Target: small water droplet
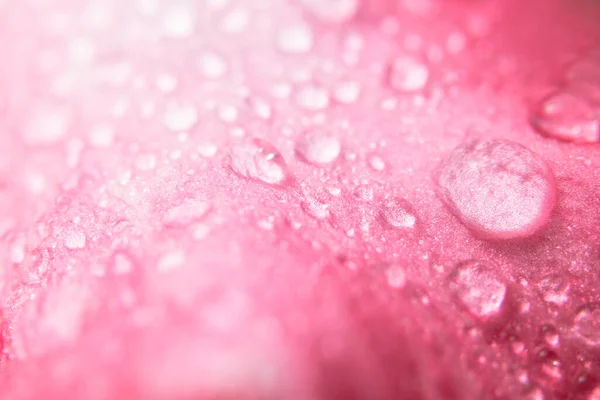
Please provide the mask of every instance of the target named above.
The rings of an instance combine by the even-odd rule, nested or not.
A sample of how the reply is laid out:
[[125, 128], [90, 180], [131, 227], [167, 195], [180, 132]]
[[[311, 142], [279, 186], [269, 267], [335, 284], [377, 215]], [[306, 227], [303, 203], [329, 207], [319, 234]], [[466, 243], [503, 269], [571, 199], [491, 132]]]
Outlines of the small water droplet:
[[381, 212], [386, 222], [391, 226], [395, 228], [414, 228], [417, 220], [413, 207], [408, 201], [400, 198], [393, 198], [386, 201], [383, 205]]
[[561, 305], [567, 302], [568, 298], [568, 293], [570, 289], [570, 284], [566, 281], [562, 277], [557, 275], [558, 276], [552, 276], [544, 279], [538, 284], [538, 288], [542, 291], [542, 295], [545, 301], [553, 304]]
[[550, 137], [561, 140], [579, 143], [596, 143], [600, 141], [600, 115], [598, 111], [593, 108], [585, 98], [574, 93], [565, 90], [561, 90], [543, 99], [538, 108], [534, 110], [531, 119], [532, 126], [539, 132]]
[[38, 107], [34, 112], [32, 116], [27, 119], [26, 125], [23, 131], [23, 138], [27, 144], [35, 146], [38, 145], [48, 145], [56, 143], [62, 140], [66, 135], [71, 122], [71, 115], [67, 110], [62, 108], [49, 106]]
[[329, 205], [323, 199], [319, 198], [308, 197], [304, 202], [302, 202], [301, 206], [306, 213], [312, 217], [318, 219], [323, 219], [328, 218], [330, 214], [329, 209]]
[[582, 307], [576, 314], [573, 321], [573, 330], [576, 335], [581, 338], [590, 345], [595, 346], [600, 345], [600, 303], [592, 303]]
[[403, 288], [406, 283], [406, 274], [403, 268], [397, 265], [391, 265], [386, 270], [386, 278], [388, 283], [391, 287], [396, 289]]
[[357, 101], [361, 91], [361, 84], [357, 81], [352, 80], [350, 81], [345, 81], [340, 83], [334, 88], [333, 95], [334, 99], [339, 103], [346, 104], [351, 104]]
[[299, 158], [308, 163], [319, 166], [333, 163], [339, 156], [341, 152], [341, 143], [337, 138], [326, 133], [318, 131], [313, 131], [298, 140], [295, 150]]
[[113, 142], [115, 135], [114, 129], [110, 125], [106, 124], [99, 124], [93, 126], [90, 130], [88, 136], [89, 141], [92, 146], [104, 148], [109, 147]]
[[312, 49], [314, 39], [312, 30], [307, 24], [297, 24], [295, 25], [287, 26], [280, 31], [277, 37], [277, 46], [280, 51], [290, 54], [302, 54], [306, 53]]
[[489, 239], [507, 239], [531, 236], [544, 226], [549, 220], [556, 198], [556, 186], [553, 172], [542, 158], [522, 145], [507, 140], [490, 139], [473, 141], [459, 146], [442, 162], [438, 171], [438, 185], [439, 193], [451, 212], [468, 228], [479, 236]]
[[175, 38], [185, 38], [191, 36], [195, 28], [194, 11], [184, 6], [175, 6], [164, 11], [162, 22], [163, 33], [166, 37]]
[[557, 353], [547, 348], [541, 348], [534, 356], [535, 369], [536, 367], [542, 375], [542, 379], [547, 380], [554, 382], [562, 379], [562, 364], [559, 357]]
[[376, 171], [382, 171], [384, 170], [386, 166], [385, 162], [380, 156], [376, 155], [372, 155], [368, 157], [368, 162], [371, 168]]
[[552, 325], [544, 324], [541, 329], [541, 334], [544, 341], [547, 345], [553, 348], [558, 348], [560, 341], [560, 337], [558, 332], [556, 328]]
[[67, 228], [63, 233], [63, 240], [65, 247], [72, 250], [85, 248], [86, 242], [86, 237], [84, 233], [77, 228], [73, 227], [71, 228]]
[[133, 262], [129, 256], [125, 253], [119, 252], [114, 255], [113, 260], [113, 272], [118, 275], [126, 275], [132, 272], [133, 268]]
[[262, 119], [267, 120], [271, 118], [272, 114], [272, 110], [270, 104], [265, 100], [257, 97], [253, 97], [248, 99], [248, 103], [256, 115]]
[[164, 214], [162, 218], [162, 221], [165, 226], [174, 227], [184, 227], [200, 220], [207, 214], [210, 208], [210, 203], [195, 199], [189, 199], [168, 209]]
[[282, 184], [289, 179], [289, 174], [286, 162], [278, 150], [269, 143], [261, 139], [255, 138], [245, 143], [232, 146], [230, 154], [230, 165], [233, 171], [240, 176], [260, 181], [269, 184], [278, 185]]
[[142, 154], [137, 156], [135, 160], [135, 164], [136, 168], [142, 171], [149, 171], [154, 169], [156, 165], [156, 156], [153, 154]]
[[11, 241], [9, 249], [10, 260], [14, 263], [18, 264], [22, 262], [25, 258], [26, 254], [26, 239], [24, 235], [18, 235]]
[[328, 107], [330, 99], [329, 94], [325, 88], [313, 85], [308, 85], [301, 88], [296, 92], [295, 101], [297, 105], [303, 109], [310, 111], [319, 111], [324, 109]]
[[155, 82], [156, 87], [163, 93], [170, 93], [176, 89], [178, 83], [177, 79], [174, 75], [167, 73], [161, 73], [156, 77]]
[[360, 184], [362, 185], [357, 186], [354, 191], [354, 196], [358, 199], [362, 200], [363, 201], [372, 201], [374, 197], [374, 192], [373, 188], [365, 184]]
[[429, 69], [425, 64], [414, 57], [406, 55], [395, 58], [390, 65], [389, 77], [391, 86], [396, 90], [402, 92], [412, 92], [421, 91], [427, 84], [429, 77]]
[[192, 104], [182, 103], [173, 103], [168, 105], [164, 113], [163, 122], [168, 129], [176, 132], [189, 130], [196, 124], [198, 116], [196, 108]]
[[241, 7], [235, 7], [225, 16], [221, 22], [221, 30], [226, 33], [231, 34], [237, 34], [241, 33], [245, 30], [248, 25], [250, 21], [250, 15], [247, 8]]
[[472, 260], [459, 263], [455, 270], [449, 275], [449, 287], [451, 291], [458, 299], [469, 311], [473, 315], [480, 318], [485, 318], [498, 313], [503, 305], [506, 293], [506, 286], [496, 276], [495, 272], [489, 266], [478, 261]]
[[160, 272], [168, 272], [182, 266], [185, 263], [186, 259], [184, 252], [181, 250], [174, 250], [165, 254], [158, 260], [157, 267]]
[[200, 71], [206, 78], [211, 79], [216, 79], [222, 77], [226, 74], [228, 67], [227, 63], [221, 56], [214, 52], [210, 51], [205, 51], [198, 56], [197, 64]]
[[359, 6], [359, 0], [331, 0], [327, 1], [315, 0], [301, 0], [302, 4], [309, 13], [323, 22], [334, 24], [340, 24], [348, 21], [353, 18], [357, 11]]

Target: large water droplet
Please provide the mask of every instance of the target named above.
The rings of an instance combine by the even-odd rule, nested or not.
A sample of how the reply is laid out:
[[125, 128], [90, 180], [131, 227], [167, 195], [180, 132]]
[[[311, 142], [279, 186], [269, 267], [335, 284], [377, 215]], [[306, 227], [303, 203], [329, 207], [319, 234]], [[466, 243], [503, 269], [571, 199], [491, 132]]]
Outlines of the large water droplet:
[[596, 143], [600, 141], [600, 115], [599, 111], [591, 106], [587, 99], [582, 96], [567, 90], [561, 90], [543, 99], [537, 109], [535, 109], [531, 117], [531, 124], [540, 133], [553, 138], [565, 141], [580, 143]]
[[230, 165], [233, 171], [240, 176], [256, 180], [275, 185], [283, 184], [289, 177], [288, 169], [285, 161], [279, 151], [269, 143], [261, 139], [255, 138], [245, 143], [232, 146], [230, 154]]
[[357, 11], [359, 6], [359, 0], [330, 0], [326, 1], [318, 0], [301, 0], [301, 2], [307, 11], [320, 20], [326, 23], [336, 24], [345, 22], [353, 18]]
[[308, 85], [303, 87], [298, 90], [295, 96], [295, 101], [298, 106], [306, 110], [311, 111], [319, 111], [324, 109], [328, 107], [330, 100], [329, 93], [325, 88], [314, 85]]
[[381, 213], [387, 224], [395, 228], [414, 228], [417, 219], [413, 208], [409, 202], [400, 198], [392, 198], [385, 202], [382, 207]]
[[296, 145], [296, 154], [305, 162], [315, 165], [326, 165], [332, 163], [337, 159], [341, 152], [341, 143], [337, 138], [326, 133], [315, 131], [309, 133], [300, 139], [298, 141]]
[[555, 203], [556, 193], [555, 179], [552, 171], [543, 159], [522, 145], [507, 140], [491, 139], [489, 140], [476, 140], [458, 147], [442, 162], [438, 171], [439, 192], [443, 200], [455, 216], [459, 218], [465, 226], [483, 238], [492, 239], [509, 239], [529, 236], [535, 233], [548, 222]]
[[573, 332], [590, 345], [596, 346], [600, 345], [600, 303], [594, 303], [583, 306], [576, 314], [573, 321]]
[[312, 49], [314, 39], [312, 31], [308, 25], [304, 24], [297, 24], [295, 25], [287, 26], [280, 31], [276, 43], [279, 50], [285, 53], [294, 54], [301, 54], [306, 53]]
[[200, 71], [206, 78], [212, 79], [216, 79], [221, 77], [225, 75], [227, 71], [228, 66], [225, 60], [221, 56], [214, 52], [210, 51], [205, 51], [198, 57], [197, 64]]
[[565, 303], [568, 299], [568, 293], [570, 288], [570, 284], [558, 275], [556, 275], [544, 279], [537, 285], [542, 292], [542, 296], [546, 302], [553, 303], [557, 305], [561, 305]]
[[412, 56], [404, 55], [406, 56], [399, 56], [392, 61], [389, 72], [389, 80], [392, 87], [398, 91], [403, 92], [415, 92], [423, 89], [427, 83], [429, 78], [429, 69], [424, 63]]
[[471, 260], [459, 264], [449, 277], [449, 286], [450, 290], [466, 308], [473, 315], [480, 318], [489, 317], [499, 312], [505, 299], [506, 291], [506, 286], [497, 277], [494, 271], [487, 265], [475, 260]]

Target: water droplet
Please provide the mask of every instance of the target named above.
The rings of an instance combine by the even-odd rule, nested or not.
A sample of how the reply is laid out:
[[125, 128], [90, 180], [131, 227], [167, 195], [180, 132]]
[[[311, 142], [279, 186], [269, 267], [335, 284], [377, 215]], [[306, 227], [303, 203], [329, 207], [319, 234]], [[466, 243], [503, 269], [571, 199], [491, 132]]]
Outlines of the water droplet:
[[192, 104], [182, 103], [173, 103], [168, 105], [164, 113], [163, 122], [168, 129], [172, 131], [185, 131], [191, 129], [196, 124], [198, 116], [196, 108]]
[[542, 376], [540, 377], [546, 381], [555, 382], [562, 379], [562, 367], [560, 359], [557, 353], [547, 348], [542, 348], [534, 355], [534, 359], [535, 369], [537, 369]]
[[333, 95], [334, 99], [338, 102], [344, 104], [351, 104], [357, 101], [361, 91], [361, 84], [357, 81], [344, 81], [339, 84], [334, 88]]
[[298, 140], [296, 144], [296, 153], [301, 160], [314, 165], [325, 165], [333, 163], [339, 156], [341, 152], [341, 143], [336, 137], [317, 131], [313, 131]]
[[551, 303], [555, 304], [560, 305], [564, 304], [568, 299], [568, 293], [570, 289], [570, 284], [564, 280], [564, 279], [557, 275], [558, 276], [552, 276], [544, 279], [538, 284], [538, 288], [542, 291], [542, 295], [545, 301]]
[[565, 141], [580, 143], [596, 143], [600, 141], [600, 115], [598, 111], [593, 108], [585, 98], [569, 91], [561, 90], [543, 99], [538, 108], [534, 110], [531, 119], [532, 126], [540, 133], [553, 138]]
[[244, 31], [248, 25], [250, 21], [250, 15], [247, 9], [242, 7], [236, 7], [229, 12], [223, 19], [221, 22], [221, 30], [226, 33], [231, 34], [238, 34]]
[[173, 38], [185, 38], [191, 36], [195, 28], [194, 16], [196, 15], [193, 10], [190, 9], [183, 6], [176, 6], [165, 10], [162, 22], [163, 32], [165, 36]]
[[233, 171], [240, 176], [260, 181], [270, 184], [277, 185], [282, 184], [289, 179], [289, 172], [285, 161], [279, 151], [269, 143], [261, 139], [255, 138], [246, 143], [232, 146], [230, 154], [230, 165]]
[[302, 108], [309, 111], [319, 111], [324, 109], [328, 107], [330, 99], [329, 94], [326, 89], [318, 86], [312, 85], [308, 85], [299, 89], [296, 94], [295, 99], [297, 105]]
[[362, 200], [363, 201], [372, 201], [374, 197], [374, 192], [373, 188], [365, 184], [360, 184], [362, 185], [357, 186], [355, 190], [354, 191], [354, 196], [358, 199]]
[[114, 129], [110, 125], [104, 124], [99, 124], [92, 127], [89, 132], [88, 137], [89, 141], [92, 146], [105, 148], [110, 146], [113, 142], [115, 135]]
[[322, 21], [322, 22], [334, 24], [340, 24], [348, 21], [354, 17], [359, 7], [359, 0], [331, 0], [327, 1], [315, 0], [301, 0], [302, 4], [307, 11], [315, 17]]
[[406, 276], [405, 272], [403, 268], [397, 265], [391, 265], [386, 270], [386, 278], [388, 283], [391, 287], [396, 289], [403, 288], [406, 283]]
[[417, 220], [413, 207], [408, 201], [400, 198], [393, 198], [386, 201], [383, 205], [381, 212], [384, 219], [389, 225], [395, 228], [414, 228]]
[[372, 155], [368, 157], [368, 162], [371, 168], [376, 171], [382, 171], [384, 170], [386, 166], [385, 162], [380, 156], [376, 155]]
[[153, 154], [142, 154], [137, 156], [135, 160], [135, 164], [136, 168], [142, 171], [149, 171], [154, 169], [156, 165], [156, 156]]
[[86, 242], [86, 237], [84, 233], [78, 229], [73, 227], [74, 228], [67, 228], [63, 233], [63, 240], [65, 247], [72, 250], [85, 248]]
[[189, 199], [166, 210], [162, 218], [162, 221], [165, 226], [174, 227], [181, 227], [189, 225], [202, 219], [208, 212], [210, 208], [210, 204], [201, 200], [193, 199]]
[[304, 24], [298, 24], [289, 26], [282, 29], [277, 37], [277, 46], [280, 51], [290, 54], [302, 54], [306, 53], [312, 49], [314, 39], [312, 31], [308, 25]]
[[507, 140], [491, 139], [489, 140], [476, 140], [459, 146], [442, 162], [438, 171], [438, 187], [440, 195], [453, 214], [468, 228], [483, 238], [492, 239], [507, 239], [531, 236], [547, 223], [555, 203], [556, 193], [555, 179], [552, 171], [543, 159], [522, 145]]
[[14, 263], [18, 264], [22, 262], [25, 258], [26, 254], [26, 239], [24, 235], [18, 235], [11, 241], [9, 249], [10, 260]]
[[581, 338], [590, 345], [596, 346], [600, 345], [600, 303], [594, 303], [583, 306], [576, 314], [573, 321], [573, 330], [576, 335]]
[[129, 256], [125, 253], [119, 252], [114, 255], [113, 260], [113, 272], [118, 275], [126, 275], [132, 272], [133, 268], [133, 262]]
[[474, 260], [459, 263], [455, 270], [449, 275], [449, 286], [450, 290], [467, 309], [473, 315], [480, 318], [488, 317], [498, 313], [500, 310], [504, 301], [506, 293], [506, 286], [496, 276], [495, 272], [485, 264]]
[[168, 272], [182, 266], [185, 263], [186, 259], [184, 252], [181, 250], [174, 250], [165, 254], [158, 260], [157, 267], [160, 272]]
[[429, 78], [429, 70], [425, 64], [412, 56], [405, 55], [395, 58], [390, 65], [389, 77], [391, 86], [396, 90], [402, 92], [412, 92], [421, 91], [427, 83]]
[[248, 103], [256, 115], [262, 119], [267, 120], [271, 118], [272, 114], [272, 110], [270, 104], [266, 100], [259, 98], [253, 97], [248, 99]]
[[544, 341], [547, 345], [553, 348], [558, 348], [560, 341], [560, 337], [558, 332], [556, 328], [552, 325], [544, 324], [541, 329], [541, 334]]
[[56, 143], [60, 141], [66, 136], [71, 120], [71, 115], [66, 109], [56, 107], [46, 106], [38, 108], [34, 111], [33, 115], [28, 118], [26, 125], [23, 131], [23, 138], [28, 145], [48, 145]]
[[205, 51], [198, 57], [197, 64], [200, 71], [206, 78], [211, 79], [216, 79], [222, 77], [226, 74], [228, 66], [225, 60], [221, 56], [214, 52], [210, 51]]
[[155, 84], [160, 91], [165, 93], [169, 93], [175, 90], [177, 86], [178, 82], [176, 77], [171, 74], [167, 73], [161, 73], [156, 77]]
[[587, 398], [587, 400], [600, 400], [600, 385], [592, 390]]

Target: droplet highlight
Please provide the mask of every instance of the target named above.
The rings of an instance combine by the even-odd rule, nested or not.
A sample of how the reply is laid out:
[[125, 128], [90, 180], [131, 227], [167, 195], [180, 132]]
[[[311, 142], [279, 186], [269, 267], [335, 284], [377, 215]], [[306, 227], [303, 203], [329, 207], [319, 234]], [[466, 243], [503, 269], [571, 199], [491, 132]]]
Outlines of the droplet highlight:
[[339, 156], [341, 152], [341, 142], [334, 136], [317, 131], [309, 133], [300, 139], [298, 141], [296, 145], [296, 155], [302, 160], [308, 163], [318, 166], [330, 164], [334, 162]]
[[577, 312], [573, 320], [573, 332], [591, 346], [600, 346], [600, 303], [593, 303], [584, 306]]

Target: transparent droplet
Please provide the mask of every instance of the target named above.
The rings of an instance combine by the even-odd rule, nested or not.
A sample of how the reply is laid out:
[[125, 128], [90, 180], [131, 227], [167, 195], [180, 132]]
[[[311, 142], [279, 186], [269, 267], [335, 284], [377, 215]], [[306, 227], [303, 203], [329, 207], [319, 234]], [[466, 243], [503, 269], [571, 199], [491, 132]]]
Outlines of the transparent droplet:
[[226, 74], [228, 67], [227, 63], [223, 57], [216, 53], [211, 51], [203, 51], [198, 58], [197, 64], [200, 71], [206, 78], [212, 79], [216, 79], [222, 77]]
[[308, 85], [299, 89], [296, 94], [295, 99], [297, 105], [302, 108], [306, 110], [313, 111], [317, 111], [325, 109], [329, 106], [330, 99], [328, 91], [322, 87], [312, 85]]
[[63, 241], [66, 248], [74, 250], [75, 249], [81, 249], [85, 247], [86, 243], [86, 236], [82, 231], [77, 228], [67, 228], [63, 233]]
[[226, 33], [231, 34], [237, 34], [241, 33], [245, 31], [250, 21], [250, 15], [248, 9], [244, 7], [235, 7], [227, 14], [225, 16], [221, 22], [221, 30]]
[[397, 289], [404, 287], [406, 283], [406, 274], [403, 268], [397, 265], [392, 265], [387, 268], [385, 274], [386, 272], [386, 278], [388, 283], [390, 287]]
[[396, 90], [402, 92], [414, 92], [421, 91], [426, 85], [429, 79], [429, 69], [425, 64], [416, 58], [408, 55], [396, 57], [390, 65], [389, 77], [391, 86]]
[[156, 156], [153, 154], [142, 154], [137, 156], [135, 160], [135, 164], [136, 168], [142, 171], [149, 171], [155, 168], [156, 164]]
[[176, 88], [178, 83], [177, 79], [174, 75], [167, 73], [160, 73], [156, 78], [155, 82], [156, 86], [161, 92], [168, 93], [173, 92]]
[[132, 272], [133, 268], [133, 260], [125, 253], [119, 252], [114, 255], [113, 260], [113, 272], [117, 275], [126, 275]]
[[272, 109], [270, 105], [266, 100], [257, 97], [253, 97], [248, 99], [248, 103], [256, 115], [262, 119], [267, 120], [271, 118], [272, 114]]
[[590, 345], [595, 346], [600, 345], [600, 303], [592, 303], [582, 307], [576, 314], [573, 321], [573, 331], [577, 336], [581, 338]]
[[543, 297], [546, 302], [553, 303], [557, 305], [561, 305], [567, 302], [568, 298], [568, 293], [570, 289], [570, 285], [565, 279], [558, 275], [543, 279], [538, 285], [538, 287], [541, 291]]
[[207, 202], [195, 199], [188, 199], [182, 203], [169, 208], [163, 215], [162, 221], [165, 226], [174, 227], [183, 227], [199, 221], [207, 214], [210, 208], [210, 204]]
[[301, 3], [308, 12], [323, 22], [328, 23], [337, 24], [346, 22], [353, 18], [357, 11], [359, 6], [359, 0], [330, 0], [326, 1], [318, 0], [301, 0]]
[[22, 262], [25, 258], [26, 254], [26, 247], [27, 243], [24, 235], [18, 235], [11, 241], [9, 249], [10, 260], [14, 263], [18, 264]]
[[160, 272], [168, 272], [183, 266], [186, 260], [185, 253], [181, 250], [174, 250], [165, 254], [158, 260], [157, 267]]
[[23, 138], [28, 145], [50, 145], [61, 141], [66, 135], [71, 122], [71, 115], [67, 110], [62, 108], [49, 106], [39, 106], [27, 120], [23, 133]]
[[408, 201], [400, 198], [393, 198], [386, 201], [383, 205], [381, 212], [386, 223], [395, 228], [414, 228], [417, 220], [414, 209]]
[[468, 311], [473, 315], [480, 318], [490, 317], [500, 312], [506, 295], [506, 286], [497, 276], [494, 270], [487, 265], [478, 261], [472, 260], [460, 263], [453, 272], [449, 275], [449, 287], [451, 291]]
[[562, 379], [562, 364], [557, 353], [550, 349], [546, 348], [541, 348], [534, 356], [534, 361], [535, 367], [541, 375], [541, 379], [547, 382], [555, 382]]
[[377, 171], [382, 171], [384, 170], [386, 166], [385, 162], [380, 156], [376, 155], [370, 155], [368, 159], [369, 166], [374, 170]]
[[195, 21], [194, 19], [195, 15], [194, 10], [183, 6], [174, 6], [164, 11], [162, 22], [163, 32], [165, 36], [173, 38], [185, 38], [191, 36], [195, 28]]
[[196, 108], [192, 104], [184, 103], [172, 103], [167, 106], [163, 117], [163, 121], [165, 125], [169, 130], [177, 132], [182, 131], [186, 131], [192, 128], [196, 124], [198, 116]]
[[536, 130], [544, 135], [560, 140], [581, 143], [596, 143], [600, 141], [600, 115], [598, 111], [591, 106], [587, 99], [575, 93], [565, 90], [561, 90], [543, 99], [540, 104], [533, 112], [531, 118], [531, 124]]
[[490, 139], [476, 140], [459, 146], [442, 162], [438, 171], [438, 192], [450, 210], [462, 223], [479, 236], [488, 239], [507, 239], [531, 236], [539, 230], [549, 221], [556, 197], [556, 186], [553, 172], [542, 158], [522, 145], [507, 140]]
[[279, 151], [269, 143], [261, 139], [255, 138], [243, 144], [239, 144], [232, 146], [230, 154], [230, 165], [233, 171], [240, 176], [256, 180], [275, 185], [283, 184], [289, 177], [287, 165]]
[[541, 327], [541, 334], [544, 341], [549, 347], [554, 348], [559, 347], [560, 339], [559, 334], [557, 330], [553, 325], [546, 324]]
[[341, 143], [336, 137], [320, 131], [313, 131], [298, 140], [296, 144], [296, 154], [305, 162], [315, 165], [325, 165], [333, 163], [339, 156], [341, 152]]
[[280, 51], [290, 54], [302, 54], [306, 53], [312, 49], [314, 39], [312, 30], [307, 24], [296, 24], [282, 28], [277, 36], [277, 46]]
[[88, 136], [89, 141], [92, 146], [105, 148], [110, 146], [113, 142], [115, 135], [114, 129], [110, 125], [106, 124], [99, 124], [93, 126], [90, 130]]
[[363, 201], [372, 201], [374, 197], [374, 192], [373, 188], [368, 185], [364, 184], [360, 184], [362, 185], [357, 186], [354, 191], [354, 196], [358, 199], [362, 200]]
[[310, 216], [316, 219], [324, 219], [330, 216], [329, 208], [329, 204], [320, 199], [310, 197], [305, 200], [301, 205], [302, 209]]
[[361, 91], [361, 87], [360, 82], [352, 80], [350, 81], [345, 81], [340, 83], [334, 88], [333, 95], [334, 99], [339, 103], [346, 104], [351, 104], [357, 101]]

